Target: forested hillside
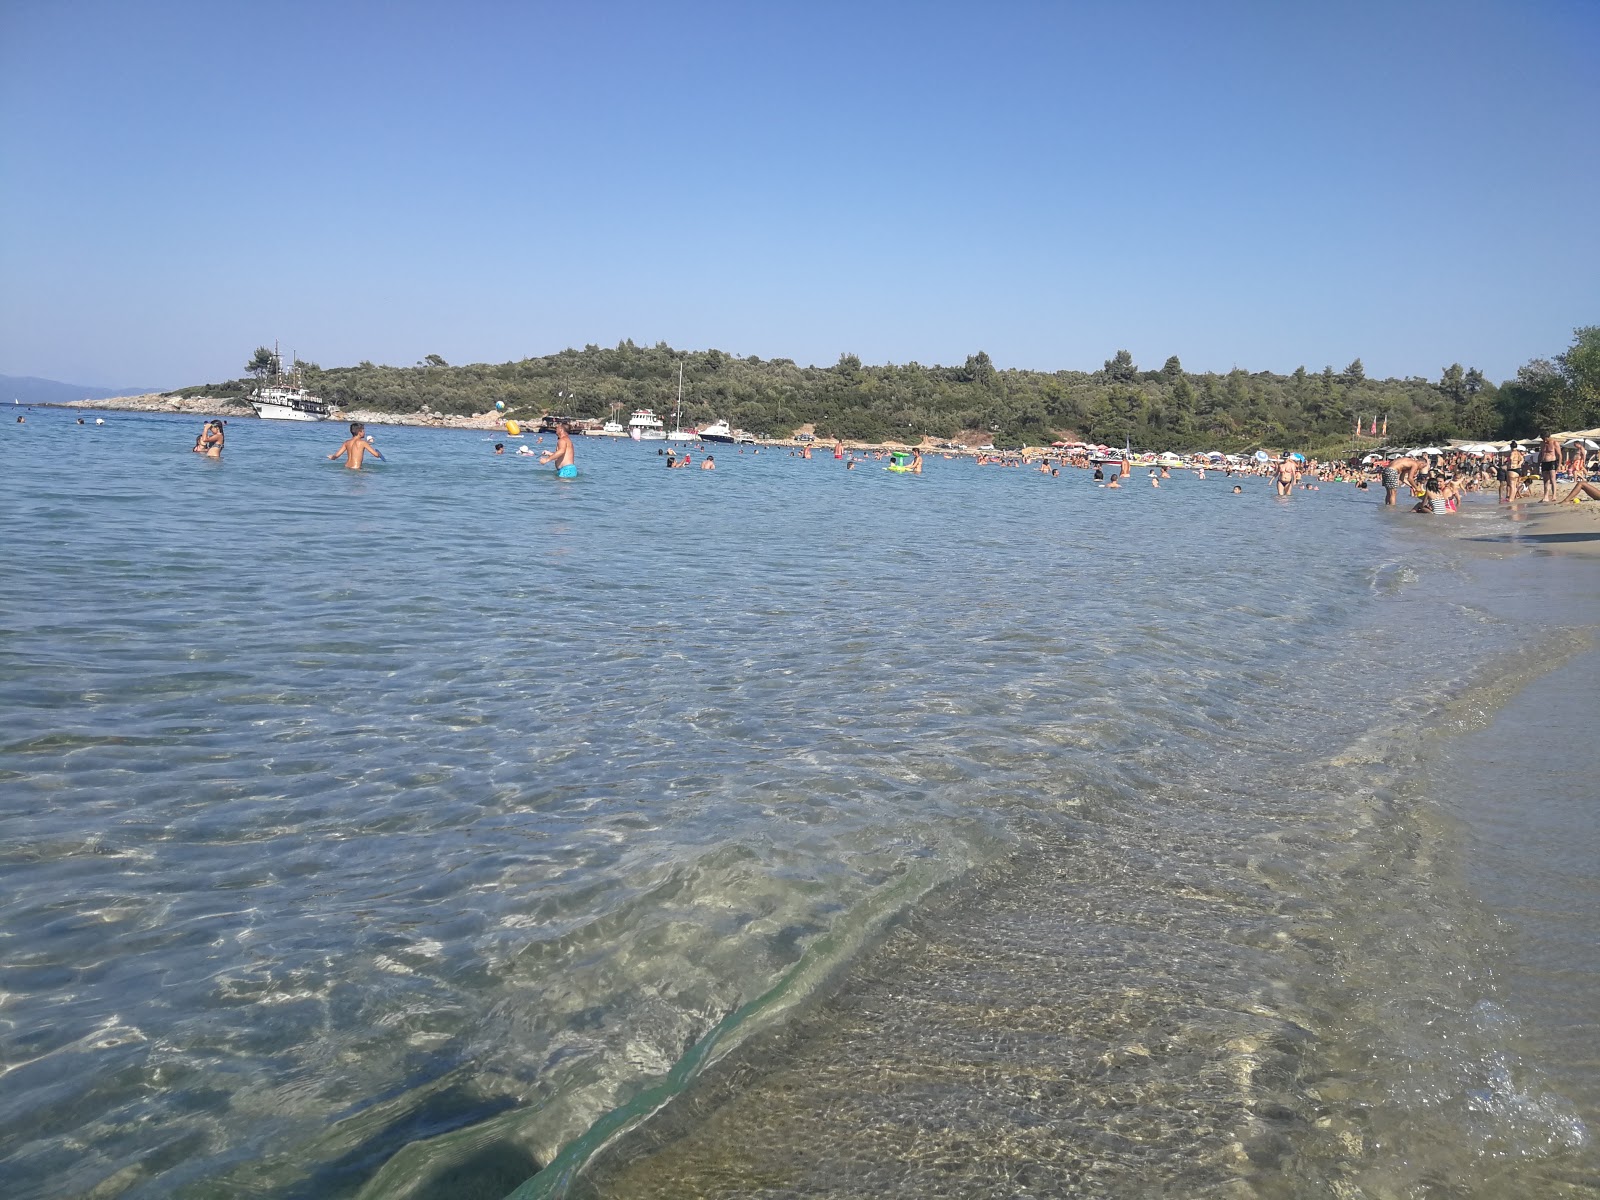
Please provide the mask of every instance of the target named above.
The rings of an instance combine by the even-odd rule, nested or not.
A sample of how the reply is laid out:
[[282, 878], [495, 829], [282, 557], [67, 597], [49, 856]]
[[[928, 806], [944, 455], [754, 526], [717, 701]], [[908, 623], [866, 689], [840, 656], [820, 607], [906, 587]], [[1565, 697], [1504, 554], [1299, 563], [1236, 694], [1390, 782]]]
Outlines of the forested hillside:
[[[849, 353], [829, 368], [800, 367], [788, 359], [738, 358], [717, 350], [679, 351], [664, 344], [597, 346], [503, 364], [451, 366], [434, 354], [407, 368], [368, 363], [338, 369], [301, 363], [308, 388], [344, 409], [415, 412], [425, 405], [445, 414], [483, 413], [502, 400], [510, 411], [603, 417], [645, 406], [669, 414], [676, 401], [679, 363], [685, 368], [684, 423], [723, 418], [758, 435], [784, 436], [809, 423], [823, 436], [872, 441], [952, 438], [971, 432], [1002, 446], [1046, 443], [1069, 434], [1093, 441], [1164, 450], [1299, 447], [1332, 451], [1347, 442], [1358, 417], [1366, 434], [1374, 417], [1387, 421], [1389, 440], [1426, 442], [1456, 437], [1528, 436], [1540, 430], [1600, 426], [1600, 325], [1577, 330], [1570, 348], [1552, 360], [1535, 359], [1499, 387], [1459, 363], [1444, 368], [1439, 379], [1369, 379], [1359, 358], [1341, 370], [1299, 368], [1290, 376], [1237, 369], [1225, 374], [1186, 372], [1176, 357], [1149, 371], [1120, 350], [1096, 372], [1000, 370], [980, 351], [958, 366], [866, 365]], [[178, 395], [240, 396], [255, 384], [250, 378], [184, 389]], [[261, 370], [261, 350], [247, 369]]]

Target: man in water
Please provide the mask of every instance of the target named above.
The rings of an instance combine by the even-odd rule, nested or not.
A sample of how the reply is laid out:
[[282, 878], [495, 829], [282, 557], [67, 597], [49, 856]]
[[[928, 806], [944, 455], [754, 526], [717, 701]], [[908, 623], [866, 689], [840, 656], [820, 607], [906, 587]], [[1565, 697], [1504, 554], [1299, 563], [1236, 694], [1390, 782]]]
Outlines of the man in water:
[[1397, 477], [1400, 483], [1409, 488], [1414, 486], [1418, 477], [1425, 465], [1423, 461], [1409, 456], [1402, 456], [1395, 459], [1390, 463], [1390, 467], [1397, 473]]
[[914, 448], [911, 468], [911, 472], [920, 474], [923, 470], [923, 461], [920, 449]]
[[499, 455], [504, 455], [504, 443], [494, 443], [494, 454]]
[[541, 465], [555, 462], [557, 478], [569, 479], [576, 478], [578, 473], [575, 463], [575, 453], [567, 425], [563, 422], [556, 425], [557, 443], [555, 450], [543, 452], [539, 460]]
[[1385, 490], [1385, 496], [1384, 505], [1393, 507], [1397, 502], [1397, 493], [1400, 483], [1399, 471], [1394, 464], [1390, 463], [1379, 467], [1381, 481]]
[[343, 443], [335, 453], [327, 456], [329, 460], [336, 460], [342, 457], [346, 458], [346, 468], [360, 471], [364, 455], [370, 453], [380, 461], [384, 461], [382, 455], [366, 440], [364, 423], [352, 422], [349, 427], [351, 436]]
[[714, 456], [708, 454], [700, 469], [705, 470], [715, 470]]

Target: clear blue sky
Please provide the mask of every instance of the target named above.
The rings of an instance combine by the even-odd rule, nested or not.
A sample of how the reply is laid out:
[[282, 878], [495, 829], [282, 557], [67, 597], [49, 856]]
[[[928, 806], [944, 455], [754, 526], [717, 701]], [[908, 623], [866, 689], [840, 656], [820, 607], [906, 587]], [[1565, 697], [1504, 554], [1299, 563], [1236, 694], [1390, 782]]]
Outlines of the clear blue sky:
[[1190, 370], [1337, 368], [1360, 355], [1371, 375], [1428, 375], [1456, 360], [1499, 378], [1568, 344], [1572, 326], [1600, 322], [1600, 5], [1588, 0], [1512, 3], [631, 3], [96, 3], [2, 0], [0, 13], [0, 371], [95, 384], [178, 384], [236, 376], [255, 345], [275, 339], [316, 362], [500, 361], [623, 338], [828, 364], [848, 350], [868, 361], [956, 362], [983, 348], [1003, 367], [1094, 368], [1122, 346], [1147, 368], [1176, 352]]

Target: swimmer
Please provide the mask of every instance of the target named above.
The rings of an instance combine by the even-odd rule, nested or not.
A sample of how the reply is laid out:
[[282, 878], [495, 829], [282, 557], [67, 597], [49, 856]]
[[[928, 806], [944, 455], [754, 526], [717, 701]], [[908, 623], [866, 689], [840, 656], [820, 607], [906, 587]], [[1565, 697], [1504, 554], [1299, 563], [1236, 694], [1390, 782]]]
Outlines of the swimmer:
[[1121, 475], [1120, 473], [1106, 482], [1105, 487], [1113, 489], [1122, 487], [1120, 481]]
[[567, 424], [563, 422], [556, 425], [557, 447], [540, 455], [539, 461], [541, 465], [555, 463], [557, 477], [567, 479], [576, 478], [578, 473], [575, 463], [575, 452]]
[[495, 443], [493, 452], [497, 455], [504, 455], [504, 443]]
[[85, 421], [83, 417], [78, 417], [76, 423], [81, 426], [85, 425]]
[[1242, 494], [1242, 487], [1237, 484], [1233, 486], [1232, 491], [1233, 494]]
[[714, 456], [708, 454], [705, 460], [701, 465], [701, 470], [715, 470]]
[[346, 468], [360, 471], [363, 458], [367, 453], [384, 462], [383, 456], [364, 436], [366, 427], [360, 422], [352, 422], [349, 427], [351, 436], [343, 443], [335, 453], [326, 457], [330, 460], [336, 460], [342, 457], [346, 458]]
[[923, 470], [923, 461], [920, 449], [914, 449], [911, 467], [911, 472], [920, 474]]
[[1156, 475], [1152, 474], [1149, 478], [1152, 487], [1159, 488], [1160, 484], [1160, 480]]
[[856, 464], [854, 459], [846, 461], [846, 470], [853, 470]]

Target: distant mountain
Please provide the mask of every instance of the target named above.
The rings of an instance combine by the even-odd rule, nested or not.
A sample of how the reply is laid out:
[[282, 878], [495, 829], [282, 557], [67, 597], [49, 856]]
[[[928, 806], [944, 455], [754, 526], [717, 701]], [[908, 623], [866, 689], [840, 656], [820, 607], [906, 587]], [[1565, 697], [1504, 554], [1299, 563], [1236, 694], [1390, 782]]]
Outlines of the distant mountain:
[[59, 403], [76, 400], [97, 399], [145, 394], [165, 390], [157, 387], [136, 387], [114, 388], [93, 387], [33, 377], [18, 377], [0, 374], [0, 405], [9, 405], [14, 399], [26, 403]]

